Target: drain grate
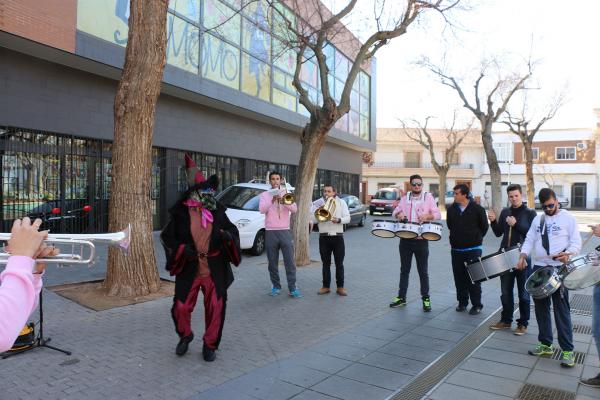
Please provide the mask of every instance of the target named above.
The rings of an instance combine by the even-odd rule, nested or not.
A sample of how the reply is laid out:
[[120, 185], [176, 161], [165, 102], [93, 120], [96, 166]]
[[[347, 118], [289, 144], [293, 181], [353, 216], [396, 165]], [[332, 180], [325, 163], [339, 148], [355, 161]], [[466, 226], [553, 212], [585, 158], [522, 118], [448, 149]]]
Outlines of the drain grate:
[[557, 389], [552, 389], [537, 385], [529, 384], [525, 384], [520, 391], [516, 399], [519, 400], [575, 400], [576, 394], [571, 392], [566, 391]]
[[[573, 351], [574, 356], [576, 365], [577, 364], [584, 364], [586, 353], [584, 353], [577, 351]], [[560, 360], [562, 350], [559, 348], [555, 348], [553, 353], [551, 357], [549, 358], [556, 360]]]
[[574, 294], [570, 300], [570, 304], [571, 312], [575, 314], [581, 315], [585, 315], [592, 316], [593, 298], [591, 295]]
[[498, 320], [501, 315], [501, 308], [480, 324], [478, 328], [460, 341], [454, 348], [436, 360], [405, 386], [390, 396], [387, 400], [418, 400], [422, 398], [441, 381], [482, 343], [494, 332], [489, 329], [489, 322]]
[[592, 333], [592, 328], [591, 326], [579, 324], [575, 323], [574, 325], [573, 323], [573, 333], [577, 333], [591, 335]]

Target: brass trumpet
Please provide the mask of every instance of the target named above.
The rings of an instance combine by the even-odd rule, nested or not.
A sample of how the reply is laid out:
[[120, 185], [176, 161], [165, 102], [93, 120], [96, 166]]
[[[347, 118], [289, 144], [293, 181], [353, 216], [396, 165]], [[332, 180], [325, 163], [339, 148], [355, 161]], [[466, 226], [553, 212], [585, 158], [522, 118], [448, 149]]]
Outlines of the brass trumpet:
[[[37, 262], [72, 265], [86, 265], [94, 263], [96, 258], [95, 243], [113, 245], [117, 245], [125, 251], [128, 250], [131, 238], [131, 227], [129, 224], [126, 229], [120, 232], [100, 234], [49, 234], [44, 243], [48, 245], [60, 245], [71, 246], [71, 253], [60, 254], [56, 256], [42, 259], [36, 259]], [[6, 252], [0, 252], [0, 265], [6, 264], [11, 254]], [[0, 241], [7, 241], [11, 238], [11, 233], [0, 233]], [[87, 256], [83, 253], [86, 247], [88, 252]], [[79, 248], [79, 254], [75, 251], [77, 245]]]
[[330, 221], [333, 217], [333, 215], [336, 209], [336, 203], [334, 197], [328, 197], [324, 205], [316, 209], [314, 213], [315, 217], [318, 222], [323, 222]]
[[289, 205], [293, 204], [295, 202], [295, 198], [294, 194], [290, 193], [287, 193], [283, 195], [283, 196], [279, 198], [279, 202], [280, 204]]

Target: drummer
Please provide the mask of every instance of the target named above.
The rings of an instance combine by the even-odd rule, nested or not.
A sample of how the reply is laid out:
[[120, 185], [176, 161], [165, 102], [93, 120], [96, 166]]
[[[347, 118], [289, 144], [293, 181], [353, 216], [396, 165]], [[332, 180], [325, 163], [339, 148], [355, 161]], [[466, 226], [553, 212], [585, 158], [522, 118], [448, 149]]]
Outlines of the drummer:
[[[510, 206], [503, 209], [498, 219], [493, 209], [489, 209], [488, 216], [492, 230], [497, 237], [502, 237], [501, 249], [506, 249], [523, 243], [526, 235], [536, 214], [535, 210], [529, 208], [522, 202], [522, 187], [518, 184], [510, 184], [507, 189]], [[513, 333], [518, 336], [526, 334], [530, 313], [530, 297], [525, 288], [525, 283], [531, 271], [530, 260], [528, 260], [528, 266], [523, 270], [514, 270], [500, 276], [502, 312], [500, 321], [490, 326], [492, 330], [510, 329], [513, 321], [514, 305], [513, 289], [516, 280], [518, 293], [520, 317], [517, 321], [517, 327]]]
[[[388, 305], [393, 308], [404, 306], [406, 305], [406, 299], [413, 254], [415, 257], [420, 280], [420, 288], [423, 310], [427, 312], [431, 311], [431, 303], [429, 293], [428, 260], [429, 252], [427, 240], [423, 240], [419, 235], [415, 239], [409, 239], [401, 238], [399, 246], [400, 258], [400, 279], [398, 296]], [[427, 221], [439, 220], [442, 217], [433, 197], [430, 193], [423, 191], [423, 181], [420, 175], [415, 174], [409, 178], [411, 189], [406, 195], [402, 197], [398, 205], [391, 215], [400, 221], [404, 221], [420, 224]]]
[[[594, 288], [593, 297], [592, 320], [592, 331], [593, 335], [599, 355], [600, 355], [600, 285], [596, 285]], [[600, 373], [593, 377], [589, 378], [580, 380], [580, 383], [586, 386], [600, 388]], [[600, 237], [600, 224], [595, 225], [590, 225], [595, 236]]]
[[[552, 189], [544, 188], [539, 191], [538, 197], [543, 210], [543, 214], [536, 216], [532, 223], [522, 247], [517, 269], [525, 270], [526, 258], [535, 250], [532, 273], [545, 266], [560, 267], [569, 261], [571, 255], [577, 255], [581, 249], [582, 243], [576, 220], [568, 211], [560, 209], [555, 193]], [[568, 291], [562, 284], [561, 288], [548, 297], [540, 299], [534, 299], [536, 318], [539, 332], [538, 337], [539, 342], [534, 350], [529, 350], [529, 354], [539, 356], [550, 356], [554, 353], [550, 307], [551, 301], [554, 309], [554, 317], [557, 328], [558, 341], [562, 350], [560, 361], [562, 367], [574, 367], [573, 334], [568, 295]]]

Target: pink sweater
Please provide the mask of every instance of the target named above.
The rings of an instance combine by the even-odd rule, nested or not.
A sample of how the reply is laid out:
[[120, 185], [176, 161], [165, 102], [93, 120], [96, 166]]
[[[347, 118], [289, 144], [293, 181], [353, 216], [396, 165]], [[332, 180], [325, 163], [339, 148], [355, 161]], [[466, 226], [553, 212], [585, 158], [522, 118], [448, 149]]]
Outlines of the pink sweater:
[[33, 274], [34, 263], [34, 259], [24, 256], [9, 256], [7, 267], [0, 275], [0, 352], [3, 352], [11, 348], [19, 334], [25, 325], [30, 315], [34, 310], [37, 305], [39, 293], [42, 287], [42, 283], [41, 274]]
[[[433, 197], [430, 193], [425, 193], [424, 201], [418, 202], [416, 213], [419, 216], [432, 213], [435, 221], [441, 219], [441, 214], [437, 206]], [[395, 217], [401, 210], [407, 218], [408, 218], [409, 222], [419, 222], [417, 221], [412, 221], [412, 202], [407, 200], [407, 195], [403, 195], [400, 202], [393, 212], [391, 217]], [[410, 191], [409, 194], [410, 197]]]
[[297, 210], [296, 202], [290, 205], [285, 205], [272, 202], [273, 195], [272, 197], [267, 190], [260, 195], [259, 210], [262, 214], [266, 214], [265, 221], [265, 230], [287, 230], [290, 226], [290, 219], [291, 213], [295, 213]]

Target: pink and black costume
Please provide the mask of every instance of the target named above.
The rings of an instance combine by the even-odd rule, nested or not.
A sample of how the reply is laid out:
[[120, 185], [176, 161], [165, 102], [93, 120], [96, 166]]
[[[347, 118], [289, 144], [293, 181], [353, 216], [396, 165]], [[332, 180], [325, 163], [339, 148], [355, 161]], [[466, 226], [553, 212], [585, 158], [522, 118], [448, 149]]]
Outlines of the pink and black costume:
[[215, 175], [204, 181], [200, 173], [200, 183], [194, 184], [170, 210], [170, 221], [161, 233], [161, 240], [167, 256], [167, 268], [171, 275], [175, 275], [175, 290], [174, 301], [171, 311], [176, 330], [180, 338], [176, 353], [182, 356], [187, 350], [188, 345], [194, 338], [191, 326], [191, 315], [195, 307], [200, 289], [204, 295], [205, 325], [203, 353], [205, 361], [213, 361], [221, 339], [226, 310], [227, 290], [234, 279], [230, 263], [238, 265], [240, 260], [239, 233], [236, 226], [230, 222], [225, 212], [226, 208], [211, 196], [218, 185], [218, 179]]

